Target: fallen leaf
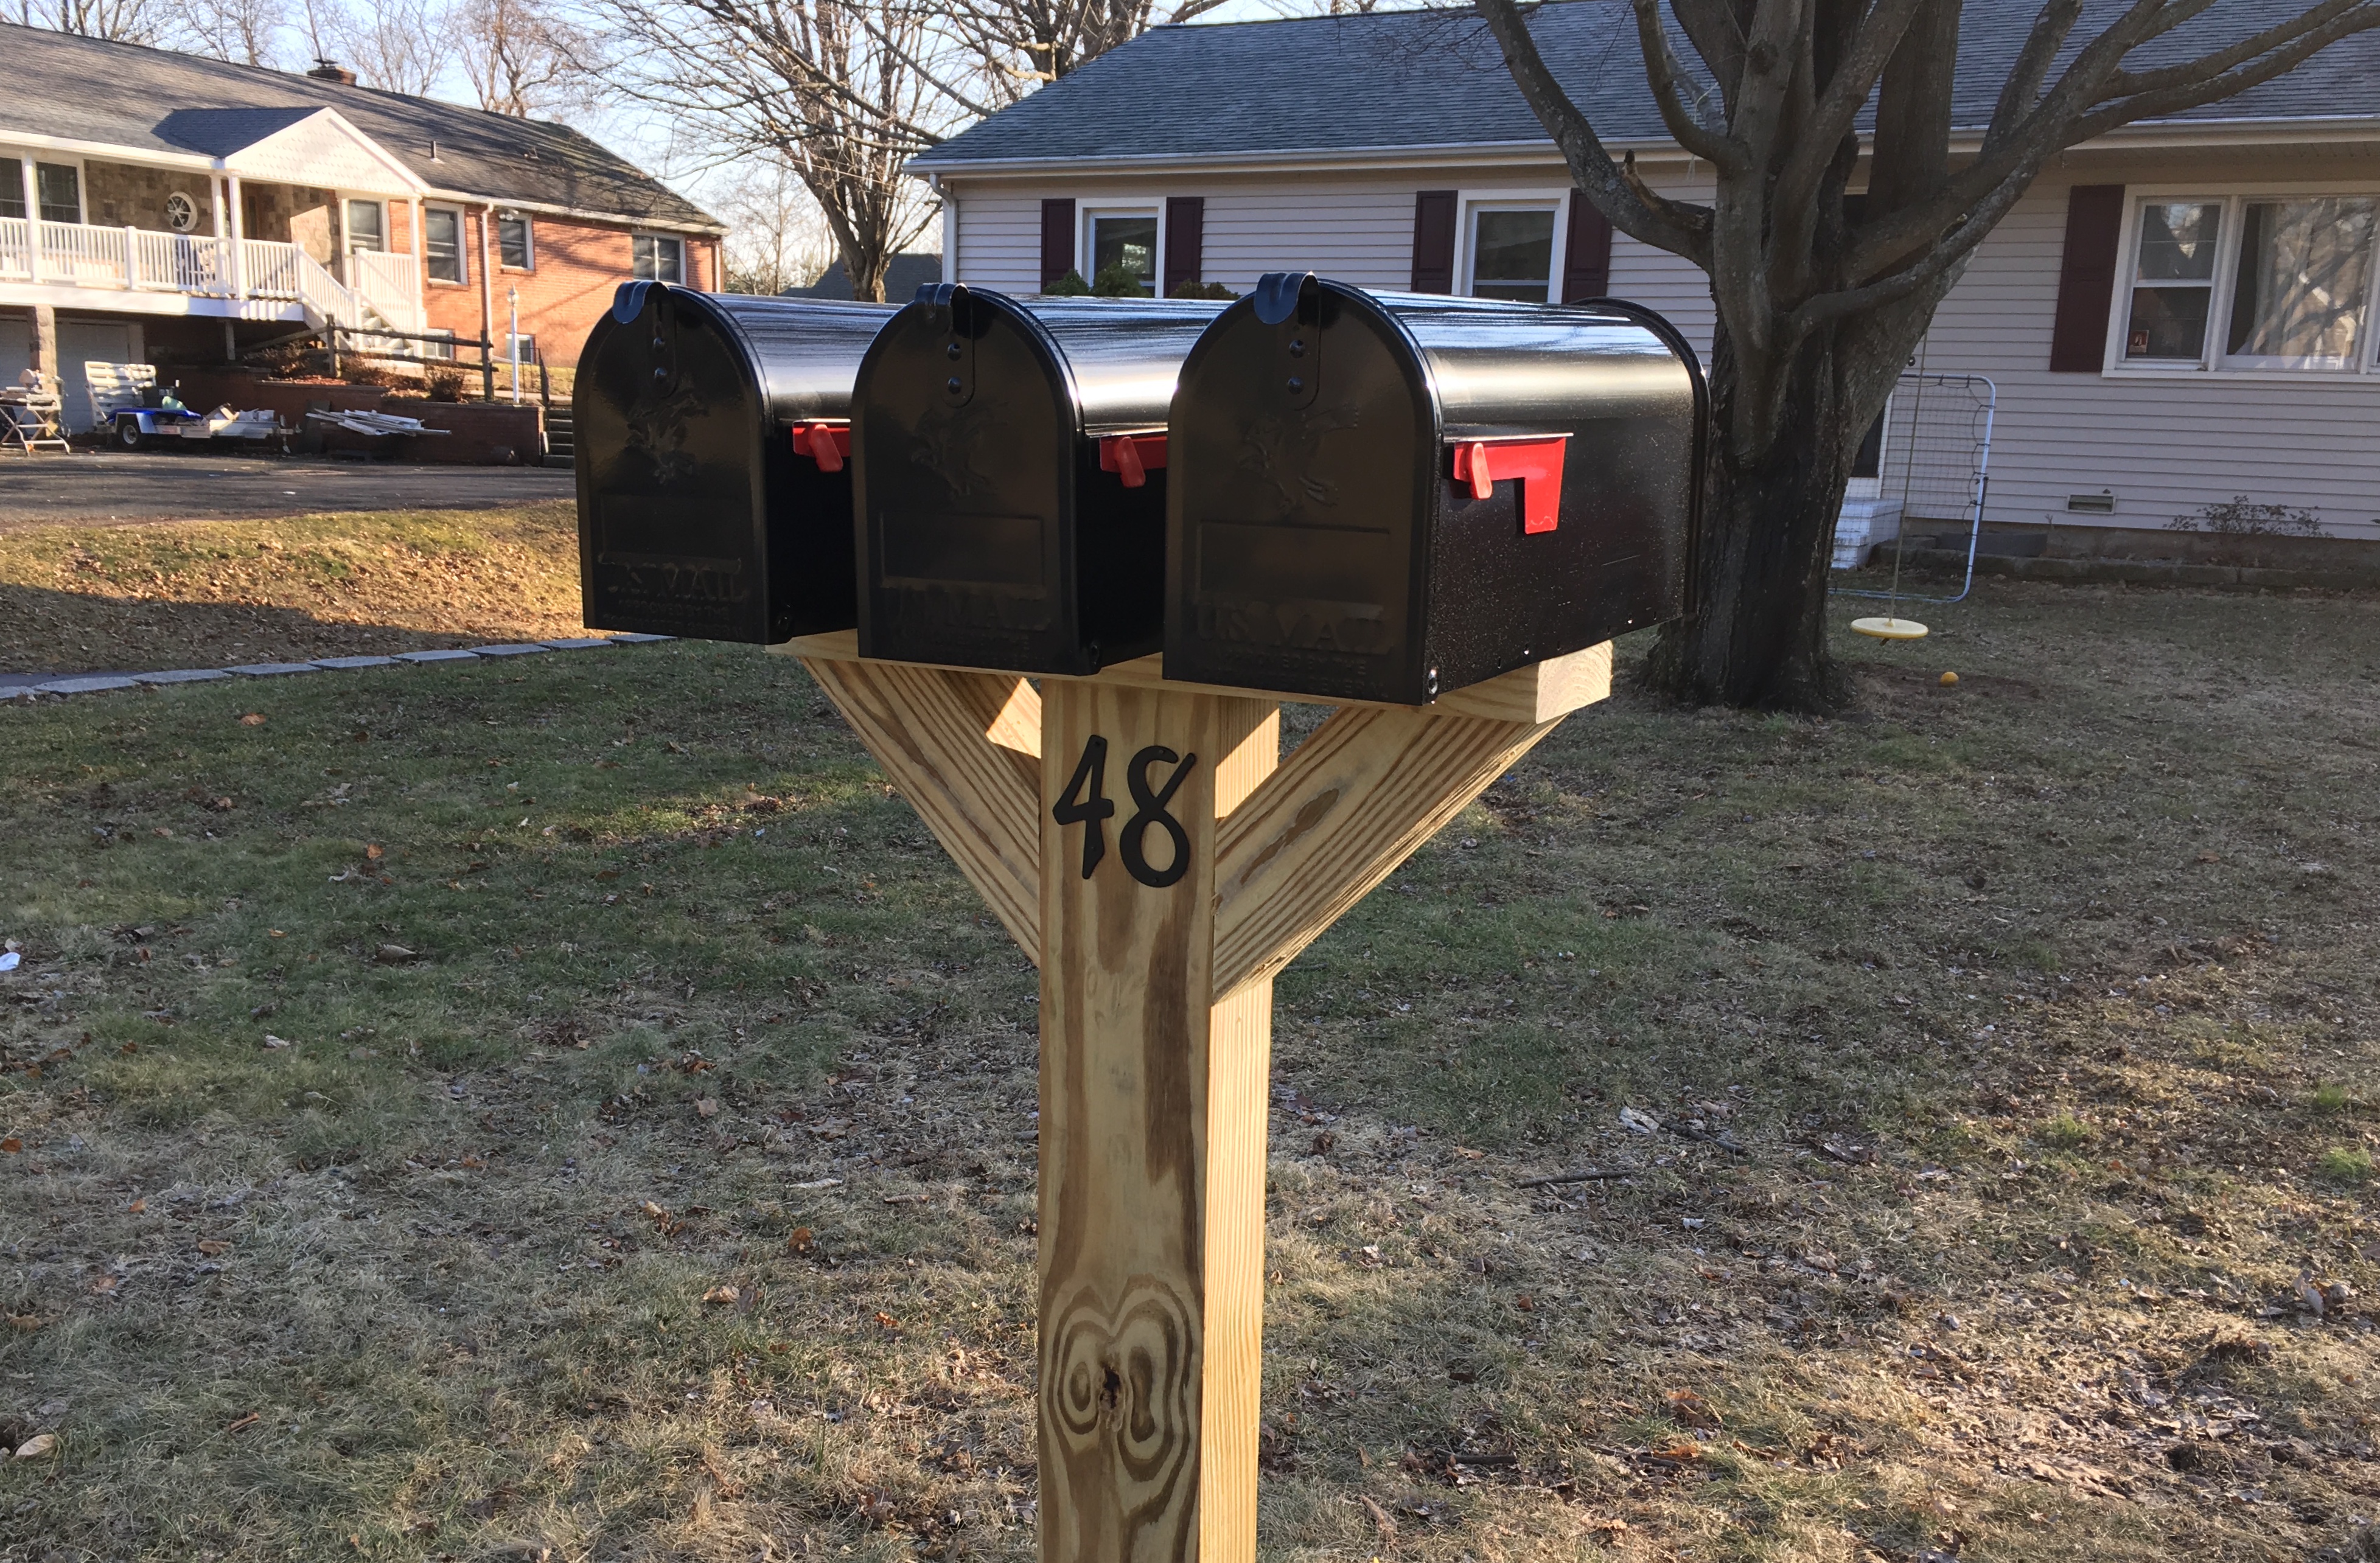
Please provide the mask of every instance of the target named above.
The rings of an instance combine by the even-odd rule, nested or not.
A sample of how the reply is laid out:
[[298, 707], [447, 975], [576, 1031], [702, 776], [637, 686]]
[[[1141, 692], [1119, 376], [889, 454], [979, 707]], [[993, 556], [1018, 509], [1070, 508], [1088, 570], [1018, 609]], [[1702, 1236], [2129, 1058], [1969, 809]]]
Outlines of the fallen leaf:
[[103, 1276], [92, 1283], [91, 1290], [94, 1294], [104, 1294], [114, 1291], [119, 1283], [118, 1278], [112, 1276]]
[[707, 1119], [716, 1116], [720, 1110], [720, 1105], [716, 1098], [705, 1097], [699, 1099], [695, 1103], [696, 1110], [700, 1117]]
[[379, 946], [373, 958], [377, 963], [395, 964], [411, 962], [419, 958], [417, 951], [402, 945], [389, 943]]
[[732, 1305], [738, 1302], [739, 1294], [736, 1287], [726, 1285], [716, 1285], [706, 1290], [702, 1297], [703, 1302]]
[[1666, 1397], [1672, 1418], [1687, 1425], [1703, 1428], [1717, 1428], [1720, 1424], [1720, 1417], [1704, 1398], [1689, 1388], [1669, 1391]]
[[277, 928], [268, 929], [268, 937], [275, 939], [286, 938], [285, 931]]
[[812, 1251], [815, 1245], [815, 1235], [810, 1228], [804, 1226], [794, 1229], [788, 1235], [786, 1244], [788, 1251], [795, 1254], [807, 1254]]
[[263, 1039], [263, 1046], [270, 1049], [286, 1048], [295, 1045], [292, 1041], [267, 1033]]
[[14, 1154], [20, 1152], [22, 1148], [21, 1140], [14, 1135], [0, 1139], [0, 1152]]
[[224, 1240], [200, 1240], [195, 1244], [199, 1252], [211, 1257], [220, 1255], [230, 1251], [233, 1245], [230, 1242]]
[[385, 854], [384, 848], [379, 844], [368, 843], [365, 848], [365, 854], [368, 860], [377, 861], [382, 859]]
[[1359, 1501], [1374, 1522], [1380, 1541], [1385, 1545], [1393, 1545], [1399, 1531], [1393, 1521], [1377, 1502], [1367, 1496], [1358, 1495]]
[[28, 1331], [39, 1328], [45, 1321], [36, 1315], [23, 1315], [11, 1314], [5, 1315], [6, 1321], [12, 1328]]
[[261, 713], [249, 712], [237, 719], [240, 725], [252, 727], [264, 725], [267, 719]]
[[30, 1460], [41, 1458], [49, 1454], [55, 1447], [56, 1439], [54, 1434], [40, 1434], [30, 1438], [17, 1448], [13, 1458], [19, 1460]]
[[880, 1311], [875, 1315], [875, 1322], [881, 1327], [887, 1329], [896, 1329], [900, 1327], [898, 1321], [887, 1313]]
[[1651, 1134], [1658, 1132], [1660, 1125], [1658, 1120], [1649, 1113], [1632, 1107], [1623, 1107], [1619, 1110], [1618, 1121], [1621, 1126], [1639, 1134]]

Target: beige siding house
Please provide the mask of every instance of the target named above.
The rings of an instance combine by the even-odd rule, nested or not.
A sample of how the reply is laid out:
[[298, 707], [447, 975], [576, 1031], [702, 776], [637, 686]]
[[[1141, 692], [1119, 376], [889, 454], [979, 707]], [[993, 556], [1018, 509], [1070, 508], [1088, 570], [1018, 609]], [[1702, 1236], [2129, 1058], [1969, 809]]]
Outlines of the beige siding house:
[[[1985, 526], [2152, 527], [2234, 496], [2314, 511], [2331, 536], [2380, 539], [2380, 372], [2371, 335], [2380, 279], [2380, 40], [2366, 34], [2232, 103], [2119, 133], [2059, 158], [1977, 252], [1924, 347], [1928, 371], [1987, 376], [1998, 390]], [[1699, 270], [1609, 230], [1569, 191], [1564, 167], [1505, 76], [1492, 42], [1467, 12], [1407, 12], [1155, 30], [917, 160], [943, 198], [947, 279], [1029, 293], [1056, 276], [1124, 263], [1154, 292], [1214, 282], [1245, 293], [1264, 272], [1305, 268], [1367, 286], [1546, 298], [1622, 297], [1662, 309], [1706, 352], [1715, 316]], [[1662, 134], [1643, 90], [1624, 0], [1571, 0], [1537, 13], [1539, 46], [1614, 146], [1633, 148], [1650, 183], [1690, 197], [1709, 182]], [[1981, 123], [2032, 8], [1971, 6], [1960, 67], [1959, 119]], [[2277, 0], [2242, 0], [2216, 9], [2225, 28], [2251, 31], [2289, 7]]]

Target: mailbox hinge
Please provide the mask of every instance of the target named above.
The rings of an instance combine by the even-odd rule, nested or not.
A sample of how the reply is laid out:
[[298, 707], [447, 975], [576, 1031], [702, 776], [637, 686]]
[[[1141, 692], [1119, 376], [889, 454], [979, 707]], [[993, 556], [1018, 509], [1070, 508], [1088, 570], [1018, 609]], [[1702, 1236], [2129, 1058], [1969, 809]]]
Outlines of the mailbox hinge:
[[1118, 474], [1124, 488], [1145, 487], [1147, 471], [1167, 467], [1167, 434], [1161, 431], [1148, 433], [1106, 435], [1099, 439], [1100, 471]]
[[1475, 501], [1489, 498], [1498, 480], [1520, 480], [1524, 534], [1553, 532], [1559, 526], [1566, 446], [1569, 433], [1457, 441], [1453, 446], [1452, 475], [1457, 482], [1466, 484]]
[[792, 447], [795, 454], [812, 457], [821, 471], [832, 473], [843, 469], [852, 449], [852, 434], [848, 423], [812, 422], [793, 426], [791, 436]]

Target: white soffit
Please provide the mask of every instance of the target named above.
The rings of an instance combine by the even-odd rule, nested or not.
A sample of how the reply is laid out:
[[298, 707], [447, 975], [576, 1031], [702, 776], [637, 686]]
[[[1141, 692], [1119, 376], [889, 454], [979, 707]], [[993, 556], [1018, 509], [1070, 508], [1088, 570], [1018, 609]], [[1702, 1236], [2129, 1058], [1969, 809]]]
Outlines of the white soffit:
[[225, 169], [244, 178], [323, 188], [410, 195], [425, 188], [399, 164], [333, 109], [324, 108], [225, 158]]

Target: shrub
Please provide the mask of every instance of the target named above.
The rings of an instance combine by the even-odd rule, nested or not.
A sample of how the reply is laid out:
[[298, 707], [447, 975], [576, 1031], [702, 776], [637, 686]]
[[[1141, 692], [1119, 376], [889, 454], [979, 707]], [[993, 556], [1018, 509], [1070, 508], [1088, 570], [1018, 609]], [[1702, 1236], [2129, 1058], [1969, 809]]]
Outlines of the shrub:
[[1232, 289], [1219, 282], [1199, 282], [1179, 290], [1172, 297], [1222, 300], [1232, 300], [1239, 297]]
[[2312, 1105], [2315, 1110], [2325, 1113], [2337, 1113], [2344, 1111], [2350, 1105], [2348, 1094], [2342, 1086], [2333, 1082], [2317, 1086], [2312, 1097]]
[[1089, 285], [1091, 295], [1104, 297], [1140, 297], [1148, 296], [1139, 274], [1118, 260], [1101, 268]]
[[2318, 537], [2325, 535], [2316, 512], [2304, 509], [2292, 510], [2281, 504], [2255, 503], [2243, 494], [2219, 503], [2210, 503], [2192, 515], [2173, 517], [2165, 529], [2239, 537], [2266, 537], [2277, 536]]
[[463, 372], [457, 368], [436, 368], [427, 373], [427, 398], [434, 402], [457, 403], [461, 401], [465, 379]]
[[1090, 296], [1092, 288], [1076, 271], [1070, 270], [1062, 276], [1047, 284], [1042, 291], [1046, 296], [1073, 297]]
[[2062, 1149], [2078, 1149], [2093, 1141], [2096, 1136], [2095, 1130], [2069, 1114], [2061, 1113], [2043, 1122], [2037, 1136], [2043, 1142]]

